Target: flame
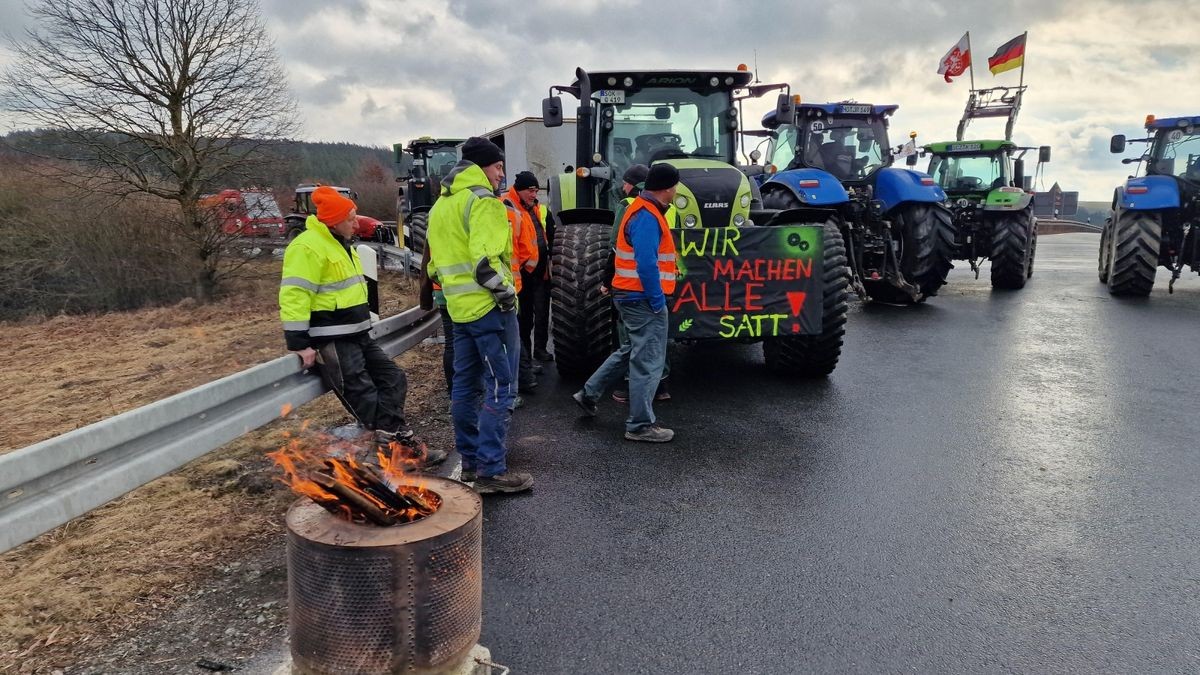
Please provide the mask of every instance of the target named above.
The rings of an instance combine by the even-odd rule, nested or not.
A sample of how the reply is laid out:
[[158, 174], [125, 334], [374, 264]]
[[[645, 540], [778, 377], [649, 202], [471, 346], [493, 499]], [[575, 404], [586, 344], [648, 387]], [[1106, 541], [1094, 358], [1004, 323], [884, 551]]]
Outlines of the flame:
[[[293, 408], [292, 404], [286, 402], [281, 409], [281, 417], [286, 417], [292, 412]], [[307, 420], [304, 421], [307, 423]]]
[[276, 451], [266, 454], [284, 472], [280, 480], [298, 494], [309, 498], [347, 520], [390, 524], [390, 520], [410, 522], [430, 514], [440, 506], [441, 498], [426, 487], [420, 474], [416, 473], [427, 450], [423, 443], [415, 449], [393, 441], [387, 451], [377, 449], [378, 470], [357, 460], [354, 453], [362, 448], [319, 432], [306, 432], [310, 421], [306, 420], [301, 424], [301, 433], [282, 432], [286, 443]]

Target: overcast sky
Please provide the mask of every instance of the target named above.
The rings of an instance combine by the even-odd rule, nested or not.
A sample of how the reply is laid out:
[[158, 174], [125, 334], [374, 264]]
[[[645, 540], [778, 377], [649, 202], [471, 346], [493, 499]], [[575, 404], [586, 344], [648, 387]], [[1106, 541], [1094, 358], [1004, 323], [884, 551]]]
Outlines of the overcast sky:
[[[1002, 42], [1029, 30], [1025, 77], [1029, 86], [1014, 141], [1055, 147], [1045, 186], [1055, 181], [1087, 200], [1107, 200], [1129, 170], [1107, 151], [1109, 135], [1120, 132], [1135, 137], [1147, 112], [1161, 117], [1200, 113], [1200, 79], [1195, 76], [1200, 57], [1200, 14], [1188, 0], [1010, 0], [1003, 2], [920, 0], [703, 2], [611, 0], [601, 3], [540, 0], [493, 2], [458, 0], [260, 0], [301, 108], [305, 140], [345, 141], [386, 146], [421, 135], [464, 136], [495, 128], [522, 116], [540, 115], [540, 102], [550, 84], [570, 84], [576, 65], [593, 70], [616, 68], [732, 68], [756, 61], [762, 81], [787, 82], [807, 101], [845, 100], [901, 105], [892, 123], [894, 145], [915, 129], [921, 142], [952, 139], [968, 91], [967, 76], [947, 85], [936, 72], [941, 56], [970, 29], [977, 86], [1017, 83], [1018, 71], [991, 76], [985, 60]], [[0, 0], [0, 26], [16, 35], [29, 24], [18, 0]], [[971, 136], [1003, 137], [1002, 122], [987, 120], [972, 123]], [[752, 120], [774, 105], [765, 99]]]

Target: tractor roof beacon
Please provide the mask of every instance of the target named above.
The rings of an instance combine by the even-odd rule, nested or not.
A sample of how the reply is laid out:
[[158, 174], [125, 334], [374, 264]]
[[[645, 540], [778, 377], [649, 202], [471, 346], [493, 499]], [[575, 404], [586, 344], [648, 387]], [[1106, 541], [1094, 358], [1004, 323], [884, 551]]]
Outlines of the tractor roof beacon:
[[[1034, 215], [1032, 185], [1033, 179], [1050, 159], [1050, 146], [1022, 147], [1010, 140], [1027, 86], [972, 90], [958, 127], [957, 140], [925, 144], [921, 155], [930, 157], [928, 172], [947, 195], [946, 204], [953, 216], [955, 234], [955, 259], [967, 260], [978, 278], [981, 258], [991, 260], [991, 285], [998, 289], [1021, 289], [1032, 275], [1037, 243], [1037, 220]], [[1005, 140], [964, 140], [963, 135], [970, 122], [979, 118], [1005, 118]], [[1033, 149], [1038, 149], [1038, 163], [1033, 176], [1026, 175], [1024, 154]]]
[[840, 228], [848, 250], [853, 287], [862, 299], [912, 305], [937, 294], [953, 264], [954, 234], [949, 211], [944, 207], [945, 192], [925, 173], [891, 166], [900, 148], [891, 148], [888, 139], [888, 119], [899, 106], [862, 103], [851, 100], [833, 103], [801, 103], [796, 96], [796, 105], [790, 110], [779, 109], [766, 113], [761, 122], [770, 132], [765, 179], [761, 187], [765, 207], [800, 209], [818, 215]]
[[1139, 157], [1123, 159], [1123, 163], [1135, 163], [1145, 168], [1144, 175], [1131, 177], [1115, 190], [1112, 203], [1113, 213], [1103, 228], [1099, 257], [1099, 276], [1113, 295], [1147, 296], [1152, 288], [1158, 265], [1171, 269], [1170, 293], [1186, 266], [1200, 273], [1200, 154], [1200, 115], [1166, 118], [1149, 115], [1145, 119], [1146, 138], [1128, 139], [1123, 135], [1112, 136], [1109, 149], [1114, 153], [1124, 153], [1127, 143], [1144, 143], [1149, 147]]
[[402, 224], [405, 246], [417, 253], [423, 253], [426, 234], [428, 212], [440, 193], [441, 180], [449, 173], [458, 159], [457, 147], [466, 139], [452, 138], [436, 138], [424, 136], [409, 142], [407, 146], [399, 143], [393, 145], [396, 168], [396, 180], [400, 185], [397, 198], [398, 222]]
[[[554, 85], [543, 103], [543, 122], [548, 126], [561, 126], [564, 112], [560, 92], [578, 98], [575, 167], [550, 179], [550, 208], [558, 223], [553, 252], [552, 331], [557, 367], [566, 374], [586, 375], [609, 354], [614, 343], [611, 301], [598, 290], [610, 281], [604, 277], [615, 208], [623, 197], [621, 176], [631, 164], [671, 163], [679, 170], [681, 180], [675, 202], [668, 214], [675, 229], [739, 227], [752, 225], [799, 224], [798, 220], [782, 220], [778, 211], [761, 209], [757, 187], [737, 166], [742, 101], [787, 85], [752, 85], [753, 74], [742, 66], [735, 70], [655, 71], [621, 70], [588, 72], [578, 67], [572, 85]], [[824, 231], [825, 311], [820, 335], [763, 338], [766, 361], [775, 370], [803, 376], [825, 376], [835, 368], [845, 328], [845, 253], [837, 230]]]

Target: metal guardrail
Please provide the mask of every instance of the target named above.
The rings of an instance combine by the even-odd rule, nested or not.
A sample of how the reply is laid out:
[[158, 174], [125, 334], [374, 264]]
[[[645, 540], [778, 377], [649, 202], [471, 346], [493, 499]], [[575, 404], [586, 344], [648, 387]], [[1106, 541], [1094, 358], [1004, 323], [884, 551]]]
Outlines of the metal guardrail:
[[1058, 228], [1071, 229], [1081, 232], [1094, 232], [1098, 233], [1102, 231], [1103, 227], [1102, 225], [1067, 219], [1038, 218], [1038, 222], [1039, 226], [1049, 226]]
[[[327, 391], [317, 374], [304, 371], [295, 355], [288, 355], [213, 382], [4, 455], [0, 455], [0, 553], [9, 550], [176, 469], [237, 438], [280, 417], [284, 405], [296, 407], [320, 396]], [[394, 357], [434, 333], [439, 325], [436, 313], [414, 308], [377, 323], [371, 331], [384, 351]]]

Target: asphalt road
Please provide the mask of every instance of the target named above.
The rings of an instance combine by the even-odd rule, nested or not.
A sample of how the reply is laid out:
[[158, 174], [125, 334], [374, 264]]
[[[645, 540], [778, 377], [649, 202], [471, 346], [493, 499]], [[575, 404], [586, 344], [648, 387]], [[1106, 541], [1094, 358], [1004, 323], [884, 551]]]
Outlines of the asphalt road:
[[650, 446], [622, 441], [624, 407], [606, 400], [597, 420], [581, 420], [568, 397], [576, 386], [550, 375], [513, 422], [511, 466], [536, 474], [533, 494], [488, 500], [486, 506], [484, 643], [498, 661], [523, 673], [664, 673], [1200, 671], [1200, 501], [1197, 497], [1200, 279], [1186, 276], [1168, 296], [1164, 269], [1149, 300], [1113, 300], [1095, 277], [1096, 234], [1043, 236], [1033, 279], [1023, 292], [992, 292], [985, 269], [978, 281], [961, 262], [940, 296], [917, 308], [853, 305], [841, 364], [826, 382], [793, 382], [765, 371], [758, 346], [684, 349], [674, 354], [673, 401], [657, 408], [664, 423], [678, 432], [671, 445]]

